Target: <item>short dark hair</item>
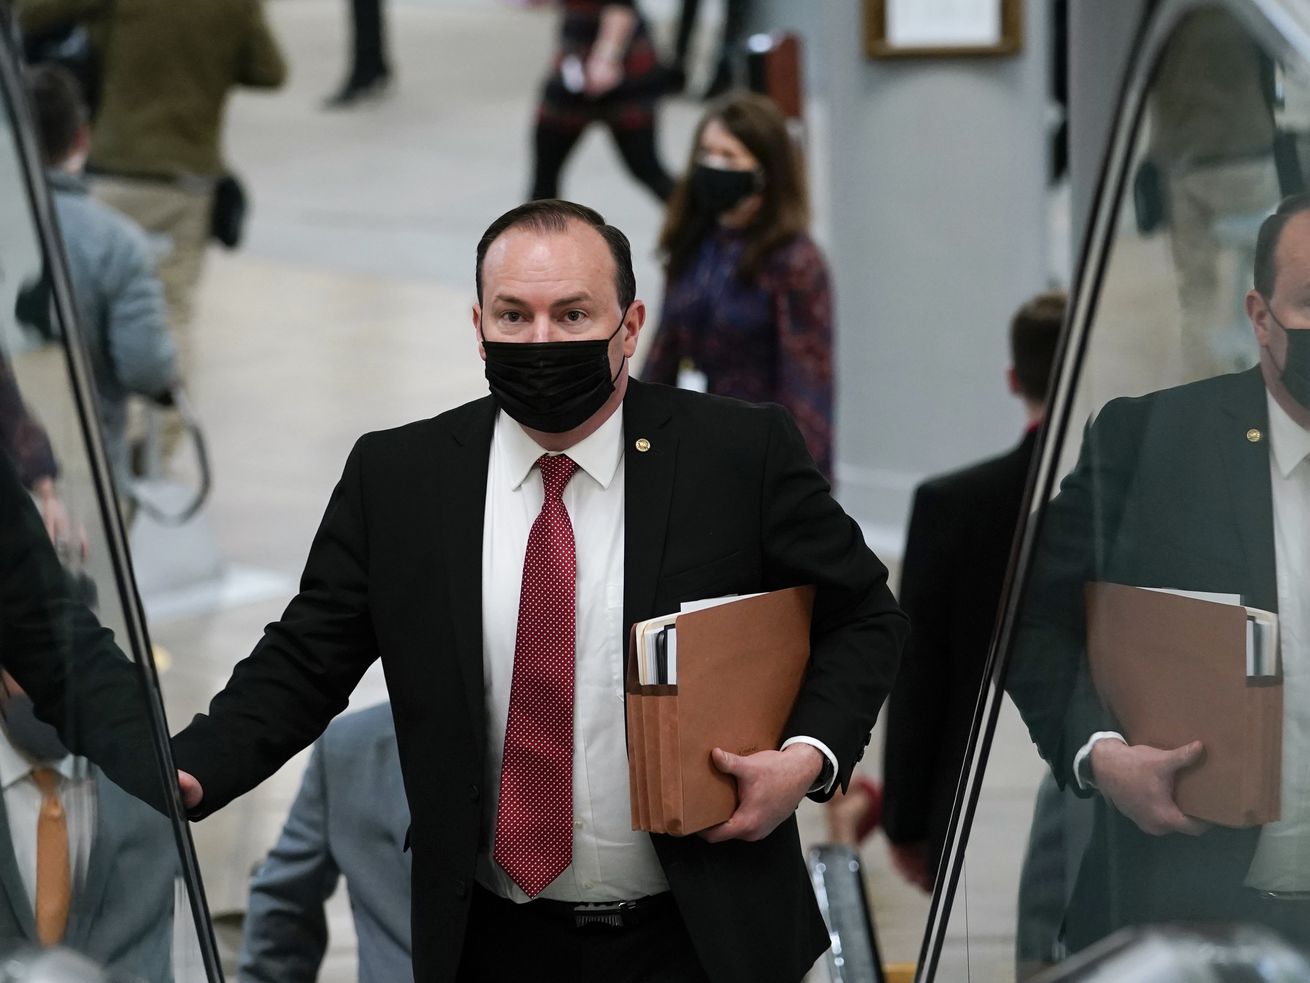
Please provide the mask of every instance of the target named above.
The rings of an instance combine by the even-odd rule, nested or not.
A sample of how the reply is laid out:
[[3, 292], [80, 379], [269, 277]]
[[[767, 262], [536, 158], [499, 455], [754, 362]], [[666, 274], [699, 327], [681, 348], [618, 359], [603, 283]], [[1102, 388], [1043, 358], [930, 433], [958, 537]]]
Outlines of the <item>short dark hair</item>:
[[602, 215], [589, 207], [559, 199], [542, 199], [526, 203], [508, 211], [492, 222], [479, 241], [476, 253], [475, 281], [478, 303], [482, 303], [482, 272], [484, 259], [492, 243], [508, 230], [516, 228], [525, 228], [544, 233], [561, 233], [566, 231], [570, 221], [578, 221], [595, 229], [607, 243], [615, 264], [615, 285], [620, 308], [627, 309], [636, 297], [636, 280], [632, 265], [631, 248], [628, 238], [621, 230], [606, 223]]
[[1044, 401], [1048, 391], [1057, 347], [1067, 305], [1067, 297], [1064, 291], [1054, 290], [1037, 295], [1022, 305], [1013, 317], [1010, 334], [1011, 354], [1017, 381], [1021, 394], [1029, 400]]
[[1303, 192], [1284, 198], [1272, 214], [1267, 217], [1261, 225], [1257, 236], [1253, 267], [1253, 285], [1257, 292], [1267, 299], [1272, 297], [1277, 271], [1275, 255], [1283, 229], [1292, 217], [1310, 209], [1310, 193]]
[[27, 75], [27, 90], [35, 122], [43, 163], [51, 168], [63, 162], [71, 153], [79, 131], [86, 121], [87, 113], [84, 99], [77, 79], [69, 70], [58, 64], [40, 63], [29, 69]]

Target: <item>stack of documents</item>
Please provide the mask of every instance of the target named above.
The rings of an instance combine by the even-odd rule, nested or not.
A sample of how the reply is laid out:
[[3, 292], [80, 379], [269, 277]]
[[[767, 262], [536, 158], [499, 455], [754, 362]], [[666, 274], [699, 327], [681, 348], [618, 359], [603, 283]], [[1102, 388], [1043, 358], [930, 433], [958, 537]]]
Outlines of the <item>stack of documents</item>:
[[1199, 739], [1205, 748], [1202, 762], [1177, 774], [1174, 799], [1184, 814], [1229, 827], [1257, 826], [1280, 818], [1283, 703], [1283, 680], [1279, 658], [1277, 615], [1242, 605], [1237, 595], [1134, 587], [1102, 582], [1087, 585], [1088, 649], [1094, 685], [1130, 743], [1172, 749]]
[[685, 603], [682, 612], [635, 624], [631, 629], [626, 682], [627, 728], [633, 830], [688, 835], [729, 819], [738, 804], [734, 779], [718, 771], [710, 757], [715, 746], [740, 755], [777, 748], [806, 671], [814, 587], [799, 587], [769, 593]]

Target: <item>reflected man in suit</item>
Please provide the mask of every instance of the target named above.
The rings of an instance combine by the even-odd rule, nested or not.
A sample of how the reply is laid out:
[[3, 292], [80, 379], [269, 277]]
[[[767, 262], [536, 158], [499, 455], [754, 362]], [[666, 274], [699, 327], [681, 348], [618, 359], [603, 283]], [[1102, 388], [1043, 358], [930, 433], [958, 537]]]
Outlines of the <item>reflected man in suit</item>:
[[941, 858], [1022, 504], [1066, 304], [1064, 292], [1050, 292], [1032, 298], [1015, 313], [1010, 330], [1011, 366], [1006, 374], [1010, 392], [1022, 400], [1027, 424], [1021, 441], [1007, 453], [927, 481], [915, 490], [898, 597], [914, 628], [889, 702], [885, 743], [882, 820], [896, 868], [910, 882], [929, 892]]
[[[414, 973], [419, 982], [544, 977], [591, 981], [799, 980], [829, 943], [799, 849], [795, 809], [806, 794], [822, 799], [849, 780], [895, 672], [906, 623], [886, 586], [886, 571], [832, 497], [786, 411], [631, 381], [627, 369], [645, 319], [626, 237], [591, 209], [550, 198], [515, 208], [491, 224], [478, 246], [473, 328], [493, 395], [422, 422], [361, 438], [350, 456], [307, 560], [301, 591], [209, 707], [173, 741], [184, 801], [198, 819], [252, 788], [320, 733], [375, 657], [385, 669], [412, 822]], [[816, 584], [810, 667], [778, 747], [739, 757], [716, 749], [714, 763], [738, 782], [740, 807], [725, 824], [682, 839], [631, 830], [622, 674], [629, 625], [694, 599], [798, 586]]]
[[69, 754], [53, 727], [35, 717], [31, 700], [7, 672], [0, 673], [0, 827], [0, 953], [26, 945], [64, 945], [90, 957], [107, 969], [153, 982], [172, 980], [175, 887], [180, 868], [168, 819], [114, 785], [87, 759]]
[[409, 910], [410, 862], [404, 845], [408, 816], [390, 705], [384, 703], [334, 720], [317, 743], [279, 840], [253, 877], [238, 968], [240, 983], [314, 983], [329, 942], [324, 907], [341, 877], [345, 876], [358, 941], [358, 983], [405, 983], [412, 980]]
[[[1060, 783], [1096, 800], [1091, 842], [1080, 868], [1065, 924], [1070, 948], [1080, 949], [1122, 926], [1158, 921], [1259, 922], [1304, 945], [1310, 942], [1310, 576], [1310, 195], [1286, 199], [1260, 229], [1255, 250], [1254, 285], [1244, 303], [1261, 355], [1256, 368], [1105, 405], [1084, 438], [1081, 457], [1047, 510], [1019, 620], [1006, 686]], [[1246, 605], [1277, 612], [1285, 697], [1281, 821], [1252, 828], [1210, 827], [1180, 812], [1172, 796], [1176, 775], [1201, 760], [1205, 749], [1196, 741], [1172, 749], [1129, 744], [1091, 689], [1086, 661], [1085, 583], [1102, 580], [1130, 585], [1237, 594]]]

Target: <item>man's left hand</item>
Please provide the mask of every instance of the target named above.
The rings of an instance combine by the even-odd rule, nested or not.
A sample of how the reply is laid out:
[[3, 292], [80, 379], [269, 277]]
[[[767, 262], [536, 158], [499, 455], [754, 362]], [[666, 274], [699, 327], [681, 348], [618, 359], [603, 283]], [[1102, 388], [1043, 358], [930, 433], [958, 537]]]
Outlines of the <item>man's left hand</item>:
[[824, 763], [823, 753], [811, 745], [798, 742], [781, 751], [763, 751], [742, 757], [715, 747], [711, 756], [717, 769], [737, 779], [739, 805], [735, 812], [726, 822], [702, 831], [700, 835], [710, 843], [735, 839], [757, 841], [767, 836], [792, 814], [818, 778]]

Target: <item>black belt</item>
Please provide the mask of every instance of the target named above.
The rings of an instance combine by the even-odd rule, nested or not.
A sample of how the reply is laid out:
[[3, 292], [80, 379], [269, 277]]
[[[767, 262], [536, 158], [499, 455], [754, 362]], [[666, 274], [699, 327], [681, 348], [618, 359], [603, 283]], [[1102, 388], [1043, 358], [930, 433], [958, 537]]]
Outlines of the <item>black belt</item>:
[[487, 901], [503, 908], [507, 906], [516, 915], [534, 917], [572, 924], [574, 928], [603, 927], [619, 928], [633, 927], [655, 916], [665, 915], [675, 908], [671, 891], [631, 900], [592, 903], [588, 902], [581, 903], [548, 899], [538, 899], [518, 904], [477, 885], [476, 890]]

